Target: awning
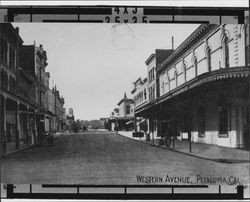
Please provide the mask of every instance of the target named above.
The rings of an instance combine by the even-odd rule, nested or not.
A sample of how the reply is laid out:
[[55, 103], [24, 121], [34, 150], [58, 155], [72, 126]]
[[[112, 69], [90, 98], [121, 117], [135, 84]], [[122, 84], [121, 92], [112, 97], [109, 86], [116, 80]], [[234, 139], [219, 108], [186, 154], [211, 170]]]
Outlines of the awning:
[[181, 85], [177, 87], [169, 92], [154, 100], [153, 101], [141, 106], [134, 111], [137, 115], [140, 113], [147, 111], [145, 110], [153, 109], [153, 107], [159, 106], [159, 104], [171, 99], [177, 95], [181, 94], [201, 85], [207, 83], [213, 82], [218, 80], [246, 78], [250, 76], [250, 73], [249, 66], [240, 66], [242, 67], [224, 68], [210, 72], [205, 73], [200, 75]]

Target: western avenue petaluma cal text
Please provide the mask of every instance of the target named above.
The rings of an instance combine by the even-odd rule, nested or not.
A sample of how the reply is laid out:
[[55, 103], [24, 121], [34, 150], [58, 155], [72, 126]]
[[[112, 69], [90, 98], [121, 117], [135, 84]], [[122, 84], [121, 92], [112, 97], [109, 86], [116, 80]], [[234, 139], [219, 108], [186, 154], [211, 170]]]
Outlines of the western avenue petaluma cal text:
[[137, 183], [155, 184], [164, 183], [172, 183], [186, 184], [196, 183], [199, 184], [227, 184], [231, 185], [235, 184], [239, 184], [240, 182], [239, 178], [232, 176], [227, 177], [219, 176], [205, 176], [195, 175], [197, 176], [192, 178], [189, 176], [174, 176], [166, 175], [165, 177], [159, 176], [152, 176], [136, 175], [136, 179]]

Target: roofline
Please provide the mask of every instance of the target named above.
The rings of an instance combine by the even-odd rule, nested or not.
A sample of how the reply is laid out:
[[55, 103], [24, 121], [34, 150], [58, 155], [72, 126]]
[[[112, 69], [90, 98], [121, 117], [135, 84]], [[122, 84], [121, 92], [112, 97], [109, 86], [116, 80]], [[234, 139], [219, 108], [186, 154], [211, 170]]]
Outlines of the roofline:
[[14, 26], [10, 23], [12, 28], [19, 39], [20, 39], [21, 43], [25, 43], [24, 42], [20, 35], [19, 36], [19, 32], [18, 34], [16, 28], [20, 29], [19, 28], [18, 25], [15, 29]]
[[153, 58], [154, 57], [157, 55], [154, 53], [152, 53], [145, 62], [147, 66], [149, 63]]
[[[181, 43], [167, 59], [161, 63], [158, 70], [156, 71], [160, 71], [163, 70], [165, 66], [172, 62], [179, 53], [181, 53], [182, 49], [186, 48], [187, 44], [188, 46], [188, 41], [193, 40], [194, 40], [194, 36], [197, 34], [200, 34], [200, 32], [205, 30], [206, 34], [198, 40], [200, 41], [209, 33], [213, 30], [217, 29], [220, 25], [206, 24], [202, 24], [197, 28]], [[206, 30], [204, 29], [208, 29]]]
[[124, 101], [132, 101], [134, 99], [123, 99], [119, 101], [118, 106]]
[[134, 83], [133, 81], [134, 86], [140, 79], [141, 81], [141, 77], [139, 77]]

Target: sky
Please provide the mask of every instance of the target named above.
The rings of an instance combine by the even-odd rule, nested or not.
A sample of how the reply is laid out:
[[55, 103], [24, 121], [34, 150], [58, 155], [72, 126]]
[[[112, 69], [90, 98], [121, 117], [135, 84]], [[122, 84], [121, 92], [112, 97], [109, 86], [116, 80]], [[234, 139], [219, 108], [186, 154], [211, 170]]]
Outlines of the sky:
[[174, 35], [174, 46], [175, 48], [189, 36], [199, 25], [185, 24], [114, 24], [104, 23], [100, 24], [82, 23], [13, 23], [13, 27], [19, 27], [19, 33], [24, 42], [24, 45], [30, 45], [35, 43], [38, 47], [41, 43], [44, 49], [47, 53], [48, 61], [48, 65], [45, 70], [50, 73], [50, 89], [55, 85], [65, 99], [66, 113], [69, 108], [73, 108], [74, 114], [76, 119], [85, 120], [99, 119], [104, 117], [108, 117], [117, 104], [122, 98], [125, 91], [129, 98], [132, 98], [131, 91], [133, 88], [133, 82], [140, 77], [145, 78], [147, 74], [147, 67], [145, 62], [150, 55], [155, 52], [155, 49], [172, 49], [171, 38]]

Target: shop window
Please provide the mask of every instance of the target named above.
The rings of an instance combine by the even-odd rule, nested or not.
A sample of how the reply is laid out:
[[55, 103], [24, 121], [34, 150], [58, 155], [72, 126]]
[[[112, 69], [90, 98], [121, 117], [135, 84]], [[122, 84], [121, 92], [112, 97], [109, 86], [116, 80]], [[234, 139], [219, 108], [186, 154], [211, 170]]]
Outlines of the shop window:
[[227, 106], [226, 100], [224, 96], [221, 96], [220, 100], [220, 104], [218, 108], [219, 114], [219, 133], [220, 137], [227, 137], [228, 131], [228, 104]]
[[[179, 126], [178, 125], [178, 121], [177, 120], [173, 120], [171, 123], [171, 136], [174, 136], [175, 137], [179, 135], [178, 130]], [[187, 131], [186, 127], [185, 129], [186, 125], [186, 121], [184, 121], [183, 131]]]
[[198, 123], [197, 122], [198, 126], [198, 137], [205, 137], [205, 110], [203, 107], [199, 109], [197, 113]]

